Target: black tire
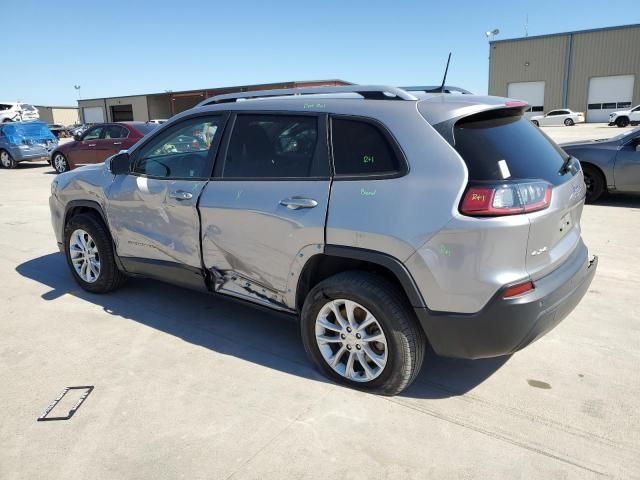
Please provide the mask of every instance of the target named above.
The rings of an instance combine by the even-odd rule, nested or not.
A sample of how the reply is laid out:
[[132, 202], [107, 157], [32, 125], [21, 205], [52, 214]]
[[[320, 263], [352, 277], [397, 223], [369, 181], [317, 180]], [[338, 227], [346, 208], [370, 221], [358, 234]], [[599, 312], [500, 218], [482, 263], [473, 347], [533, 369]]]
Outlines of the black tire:
[[564, 124], [566, 126], [572, 126], [574, 125], [574, 121], [570, 118], [566, 118], [568, 119], [565, 119]]
[[6, 150], [0, 149], [0, 165], [2, 168], [13, 169], [17, 167], [17, 163], [10, 153]]
[[[74, 278], [79, 285], [85, 290], [94, 293], [106, 293], [116, 289], [126, 280], [126, 276], [120, 271], [116, 265], [112, 241], [110, 236], [102, 221], [90, 214], [80, 214], [71, 218], [66, 224], [64, 234], [64, 248], [66, 260]], [[69, 245], [71, 236], [76, 229], [81, 229], [88, 233], [94, 241], [98, 250], [100, 261], [100, 271], [97, 278], [94, 282], [87, 282], [80, 277], [72, 264]]]
[[[396, 395], [410, 385], [415, 379], [421, 368], [426, 348], [426, 338], [409, 303], [396, 286], [381, 276], [361, 271], [350, 271], [337, 274], [319, 283], [308, 294], [301, 313], [301, 335], [306, 353], [324, 374], [339, 383], [355, 388], [382, 395]], [[315, 322], [319, 312], [329, 299], [343, 299], [355, 301], [370, 311], [380, 324], [387, 341], [388, 357], [387, 362], [379, 376], [368, 382], [361, 382], [348, 379], [339, 374], [328, 365], [321, 353], [315, 337]]]
[[599, 199], [602, 196], [606, 189], [604, 175], [596, 168], [589, 165], [582, 166], [586, 188], [586, 203], [593, 203]]
[[622, 128], [627, 127], [629, 124], [630, 123], [629, 118], [625, 117], [619, 117], [615, 122], [617, 127]]
[[533, 120], [532, 123], [534, 125], [537, 127], [539, 127], [539, 122], [537, 120]]
[[[68, 162], [66, 158], [63, 154], [59, 152], [55, 152], [51, 158], [51, 164], [54, 169], [58, 174], [63, 173], [69, 170], [69, 166]], [[60, 161], [56, 163], [56, 159], [60, 156]]]

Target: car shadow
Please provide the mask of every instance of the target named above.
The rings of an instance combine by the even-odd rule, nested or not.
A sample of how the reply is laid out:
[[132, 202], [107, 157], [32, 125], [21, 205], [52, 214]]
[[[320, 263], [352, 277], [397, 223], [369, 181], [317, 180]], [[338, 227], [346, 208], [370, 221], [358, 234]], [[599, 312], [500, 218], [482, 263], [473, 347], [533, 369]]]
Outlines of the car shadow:
[[591, 205], [598, 206], [618, 207], [633, 208], [640, 208], [640, 195], [626, 194], [616, 193], [618, 194], [608, 194]]
[[[53, 301], [65, 295], [71, 295], [99, 306], [107, 313], [140, 323], [208, 349], [290, 374], [323, 382], [330, 382], [317, 371], [306, 357], [299, 336], [297, 320], [292, 316], [256, 307], [219, 296], [193, 291], [151, 280], [130, 278], [126, 286], [107, 295], [92, 294], [81, 289], [70, 275], [63, 253], [52, 253], [24, 262], [15, 268], [20, 275], [52, 288], [41, 296], [45, 301]], [[429, 351], [422, 370], [414, 384], [400, 395], [407, 397], [430, 399], [440, 399], [464, 394], [488, 378], [507, 361], [508, 357], [472, 361], [441, 358]]]
[[19, 162], [17, 166], [17, 169], [33, 169], [45, 167], [50, 167], [50, 164], [46, 161], [39, 161], [37, 162]]

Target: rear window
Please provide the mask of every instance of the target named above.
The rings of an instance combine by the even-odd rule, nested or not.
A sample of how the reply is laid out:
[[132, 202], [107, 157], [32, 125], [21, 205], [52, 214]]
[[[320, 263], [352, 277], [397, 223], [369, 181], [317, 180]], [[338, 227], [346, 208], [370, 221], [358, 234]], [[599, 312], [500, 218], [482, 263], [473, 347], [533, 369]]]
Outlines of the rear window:
[[564, 183], [567, 173], [559, 173], [567, 155], [542, 132], [530, 122], [520, 115], [514, 115], [512, 110], [485, 112], [467, 117], [457, 122], [454, 128], [454, 146], [465, 162], [469, 171], [469, 179], [477, 181], [490, 181], [512, 179], [544, 179], [555, 185]]

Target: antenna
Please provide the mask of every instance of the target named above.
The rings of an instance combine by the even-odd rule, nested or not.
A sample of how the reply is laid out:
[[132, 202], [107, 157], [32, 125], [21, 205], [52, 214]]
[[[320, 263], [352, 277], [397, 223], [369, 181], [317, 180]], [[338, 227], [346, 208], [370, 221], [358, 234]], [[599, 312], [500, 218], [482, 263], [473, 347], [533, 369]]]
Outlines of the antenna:
[[438, 92], [443, 93], [447, 76], [450, 60], [451, 56], [451, 52], [449, 52], [448, 58], [445, 71], [443, 78], [442, 83], [439, 89], [435, 90], [435, 92]]
[[528, 37], [528, 13], [526, 14], [525, 25], [525, 37]]

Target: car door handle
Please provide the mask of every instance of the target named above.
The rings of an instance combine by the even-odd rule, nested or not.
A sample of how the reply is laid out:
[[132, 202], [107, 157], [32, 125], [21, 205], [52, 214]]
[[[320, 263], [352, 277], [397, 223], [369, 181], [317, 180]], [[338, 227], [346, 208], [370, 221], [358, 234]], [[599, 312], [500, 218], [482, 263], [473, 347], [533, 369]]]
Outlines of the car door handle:
[[303, 208], [315, 208], [318, 204], [317, 200], [312, 199], [297, 197], [290, 197], [279, 201], [280, 205], [285, 206], [290, 209], [295, 210]]
[[121, 142], [114, 142], [113, 145], [120, 145], [123, 143]]
[[175, 199], [179, 200], [179, 201], [192, 199], [193, 195], [192, 193], [180, 190], [176, 191], [170, 192], [169, 197]]
[[95, 147], [97, 145], [95, 144], [90, 144], [87, 146], [91, 147]]

